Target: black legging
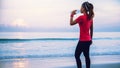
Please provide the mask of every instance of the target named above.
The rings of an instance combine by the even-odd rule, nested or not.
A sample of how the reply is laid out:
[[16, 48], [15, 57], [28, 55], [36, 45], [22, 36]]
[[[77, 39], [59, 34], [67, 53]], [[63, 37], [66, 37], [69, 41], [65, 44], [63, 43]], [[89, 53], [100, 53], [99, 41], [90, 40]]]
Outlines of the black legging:
[[83, 52], [83, 53], [85, 57], [86, 64], [86, 68], [90, 68], [90, 61], [89, 52], [90, 46], [92, 42], [93, 41], [79, 41], [76, 48], [75, 53], [75, 57], [77, 65], [77, 68], [82, 68], [82, 66], [80, 58], [81, 53]]

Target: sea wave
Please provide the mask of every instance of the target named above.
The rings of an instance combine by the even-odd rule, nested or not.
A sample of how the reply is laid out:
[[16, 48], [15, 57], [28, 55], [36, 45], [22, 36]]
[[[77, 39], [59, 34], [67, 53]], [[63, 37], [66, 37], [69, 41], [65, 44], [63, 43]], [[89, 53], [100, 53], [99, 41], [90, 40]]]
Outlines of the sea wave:
[[8, 59], [21, 58], [48, 58], [61, 57], [73, 57], [73, 55], [69, 54], [71, 55], [29, 55], [17, 56], [11, 56], [13, 55], [9, 56], [0, 56], [0, 59]]
[[[9, 42], [9, 41], [13, 42], [17, 41], [15, 42], [20, 41], [33, 41], [46, 40], [46, 41], [49, 40], [79, 40], [79, 38], [41, 38], [29, 39], [16, 39], [12, 38], [14, 39], [0, 39], [0, 42], [4, 42], [5, 41]], [[93, 40], [120, 40], [120, 37], [116, 38], [112, 38], [106, 37], [104, 38], [93, 38]]]
[[49, 40], [56, 41], [54, 40], [58, 41], [67, 40], [65, 41], [69, 40], [73, 40], [71, 41], [76, 40], [78, 40], [78, 38], [37, 38], [35, 39], [0, 39], [0, 43], [5, 42], [22, 42], [35, 41], [51, 41]]
[[[0, 56], [0, 59], [9, 59], [22, 58], [50, 58], [63, 57], [74, 57], [74, 54], [53, 54], [55, 55], [52, 54], [50, 55], [29, 55], [15, 56], [14, 55], [8, 56]], [[120, 53], [115, 54], [117, 53], [92, 53], [89, 55], [94, 56], [99, 56], [103, 55], [101, 56], [106, 55], [120, 55]], [[83, 55], [82, 54], [82, 56], [83, 56]]]

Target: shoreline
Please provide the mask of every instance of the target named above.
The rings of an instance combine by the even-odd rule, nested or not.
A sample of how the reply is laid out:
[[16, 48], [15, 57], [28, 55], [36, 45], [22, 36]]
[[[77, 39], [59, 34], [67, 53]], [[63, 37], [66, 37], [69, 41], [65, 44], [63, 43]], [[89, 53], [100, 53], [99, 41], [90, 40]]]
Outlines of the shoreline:
[[[74, 57], [58, 57], [54, 58], [26, 58], [10, 59], [4, 59], [0, 60], [0, 68], [76, 68], [76, 64], [75, 59]], [[112, 55], [108, 56], [108, 55], [106, 56], [91, 56], [91, 68], [120, 68], [120, 55]], [[85, 66], [84, 57], [81, 57], [82, 63], [83, 68], [85, 68]]]

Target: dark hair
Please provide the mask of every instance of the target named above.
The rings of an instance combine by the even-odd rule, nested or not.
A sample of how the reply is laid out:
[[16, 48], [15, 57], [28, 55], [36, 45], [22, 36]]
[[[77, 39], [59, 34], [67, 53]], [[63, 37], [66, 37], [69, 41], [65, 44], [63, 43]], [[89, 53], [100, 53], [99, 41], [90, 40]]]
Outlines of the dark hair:
[[88, 2], [84, 2], [82, 5], [83, 8], [85, 8], [86, 13], [88, 16], [88, 18], [89, 20], [93, 18], [94, 16], [94, 10], [93, 12], [94, 7], [93, 4], [92, 4]]

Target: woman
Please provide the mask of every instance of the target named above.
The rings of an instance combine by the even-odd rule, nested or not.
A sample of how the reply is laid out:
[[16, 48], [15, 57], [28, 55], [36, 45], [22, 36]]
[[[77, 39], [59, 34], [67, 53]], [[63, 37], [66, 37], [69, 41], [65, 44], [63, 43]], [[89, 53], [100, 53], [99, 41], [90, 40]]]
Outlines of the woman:
[[83, 54], [85, 57], [86, 64], [86, 68], [90, 68], [90, 61], [89, 52], [90, 46], [92, 43], [93, 29], [93, 16], [94, 18], [93, 5], [92, 4], [88, 2], [84, 2], [81, 7], [80, 11], [82, 11], [80, 12], [84, 14], [80, 16], [76, 19], [74, 21], [73, 18], [76, 13], [75, 14], [76, 10], [73, 10], [70, 17], [70, 25], [74, 25], [78, 23], [80, 28], [80, 38], [75, 51], [75, 57], [77, 65], [77, 68], [82, 68], [82, 66], [80, 58], [81, 53], [83, 52]]

